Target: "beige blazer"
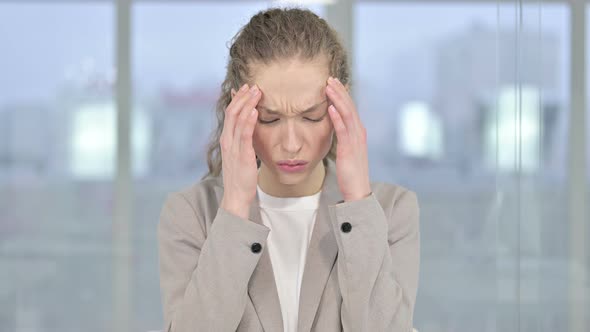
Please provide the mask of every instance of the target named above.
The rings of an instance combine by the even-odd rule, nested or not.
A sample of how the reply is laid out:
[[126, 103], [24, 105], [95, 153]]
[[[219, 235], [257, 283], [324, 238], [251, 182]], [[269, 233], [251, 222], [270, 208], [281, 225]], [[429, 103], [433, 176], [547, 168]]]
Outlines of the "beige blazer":
[[[415, 193], [400, 186], [381, 182], [371, 182], [372, 195], [360, 200], [344, 202], [337, 184], [335, 161], [328, 160], [326, 167], [326, 175], [320, 196], [320, 202], [306, 260], [300, 293], [298, 331], [346, 332], [412, 332], [414, 308], [418, 284], [420, 251], [419, 209]], [[283, 331], [282, 315], [271, 262], [266, 246], [267, 236], [272, 230], [263, 224], [260, 217], [258, 196], [251, 204], [249, 218], [244, 219], [219, 207], [223, 194], [223, 173], [216, 177], [209, 177], [189, 187], [169, 194], [164, 202], [158, 228], [160, 279], [165, 331], [186, 332], [237, 331], [242, 332]]]

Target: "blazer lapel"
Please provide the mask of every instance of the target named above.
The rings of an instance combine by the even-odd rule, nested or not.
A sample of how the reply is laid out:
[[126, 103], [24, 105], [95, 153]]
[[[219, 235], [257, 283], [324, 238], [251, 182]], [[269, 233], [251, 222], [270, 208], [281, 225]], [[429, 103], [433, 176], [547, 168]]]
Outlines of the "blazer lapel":
[[[332, 233], [328, 205], [333, 205], [342, 201], [342, 197], [338, 187], [336, 173], [335, 162], [329, 159], [325, 165], [326, 172], [320, 196], [318, 210], [307, 254], [299, 297], [298, 332], [305, 332], [310, 331], [319, 303], [322, 294], [335, 261], [338, 250], [336, 239]], [[283, 322], [277, 288], [271, 260], [266, 246], [249, 282], [248, 292], [265, 331], [283, 331]], [[260, 213], [258, 193], [250, 205], [249, 220], [263, 225]], [[217, 178], [217, 184], [223, 188], [222, 172]], [[218, 203], [223, 196], [223, 189], [217, 192]]]
[[[283, 322], [279, 299], [273, 269], [268, 250], [268, 246], [265, 246], [258, 263], [254, 270], [249, 283], [249, 294], [264, 330], [265, 331], [283, 331]], [[257, 194], [250, 207], [249, 218], [251, 221], [262, 224], [259, 207], [259, 199]]]
[[335, 165], [333, 161], [328, 158], [328, 164], [326, 168], [326, 173], [321, 194], [320, 193], [319, 205], [315, 223], [307, 254], [299, 298], [298, 332], [306, 332], [310, 331], [320, 300], [336, 258], [338, 250], [337, 243], [333, 233], [328, 210], [328, 206], [336, 204], [340, 202], [342, 198], [337, 182]]

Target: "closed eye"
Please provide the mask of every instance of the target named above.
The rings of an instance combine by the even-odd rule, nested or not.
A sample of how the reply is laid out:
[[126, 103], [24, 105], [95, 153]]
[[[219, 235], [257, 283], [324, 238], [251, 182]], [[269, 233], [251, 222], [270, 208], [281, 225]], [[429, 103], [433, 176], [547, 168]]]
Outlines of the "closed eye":
[[[270, 124], [275, 122], [279, 120], [280, 119], [266, 120], [259, 119], [259, 123], [264, 124]], [[325, 115], [317, 119], [313, 119], [305, 117], [303, 119], [307, 121], [314, 122], [319, 122], [323, 120], [325, 116]]]

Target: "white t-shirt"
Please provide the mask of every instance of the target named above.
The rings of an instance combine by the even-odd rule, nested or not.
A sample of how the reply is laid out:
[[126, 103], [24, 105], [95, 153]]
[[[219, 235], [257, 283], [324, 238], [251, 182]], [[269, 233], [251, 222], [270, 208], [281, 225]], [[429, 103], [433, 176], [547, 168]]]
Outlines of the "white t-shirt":
[[308, 248], [315, 222], [321, 191], [313, 195], [298, 197], [289, 197], [285, 198], [267, 195], [258, 185], [257, 190], [259, 199], [261, 218], [264, 225], [271, 229], [267, 238], [267, 247], [272, 264], [279, 297], [285, 332], [297, 332], [297, 326], [300, 290]]

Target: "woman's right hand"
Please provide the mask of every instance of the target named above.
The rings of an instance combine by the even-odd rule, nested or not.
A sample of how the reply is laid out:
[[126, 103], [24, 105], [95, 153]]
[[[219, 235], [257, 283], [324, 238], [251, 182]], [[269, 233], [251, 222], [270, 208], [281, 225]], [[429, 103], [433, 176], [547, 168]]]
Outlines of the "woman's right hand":
[[232, 100], [225, 110], [224, 126], [220, 138], [220, 142], [222, 161], [224, 192], [221, 204], [222, 208], [243, 218], [248, 220], [250, 204], [255, 197], [258, 178], [258, 172], [255, 153], [252, 142], [253, 133], [259, 112], [255, 108], [261, 97], [261, 92], [255, 84], [251, 88], [245, 83], [236, 94], [232, 88]]

